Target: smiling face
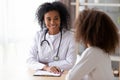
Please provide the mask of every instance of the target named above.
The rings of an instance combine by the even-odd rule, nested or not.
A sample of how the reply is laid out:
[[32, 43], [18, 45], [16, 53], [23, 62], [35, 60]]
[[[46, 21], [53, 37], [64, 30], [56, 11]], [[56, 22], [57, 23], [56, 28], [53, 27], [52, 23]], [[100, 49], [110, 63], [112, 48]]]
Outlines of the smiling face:
[[53, 35], [59, 33], [60, 29], [60, 16], [58, 12], [53, 10], [54, 11], [50, 11], [45, 14], [44, 17], [45, 24], [47, 28], [49, 31], [48, 30], [49, 34]]

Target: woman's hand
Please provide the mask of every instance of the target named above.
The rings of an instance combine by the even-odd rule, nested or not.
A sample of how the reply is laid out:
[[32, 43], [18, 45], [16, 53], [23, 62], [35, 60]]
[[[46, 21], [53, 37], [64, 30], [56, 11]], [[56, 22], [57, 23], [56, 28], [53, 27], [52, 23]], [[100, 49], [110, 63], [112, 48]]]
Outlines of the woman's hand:
[[43, 71], [44, 70], [55, 73], [56, 74], [60, 73], [61, 72], [60, 68], [59, 68], [55, 66], [47, 66], [47, 65], [43, 67]]

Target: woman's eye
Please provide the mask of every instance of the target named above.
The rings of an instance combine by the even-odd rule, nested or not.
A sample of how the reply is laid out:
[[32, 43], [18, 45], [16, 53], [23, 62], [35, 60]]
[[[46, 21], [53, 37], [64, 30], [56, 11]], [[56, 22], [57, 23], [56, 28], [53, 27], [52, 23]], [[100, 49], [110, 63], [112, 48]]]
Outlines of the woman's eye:
[[53, 19], [55, 20], [59, 20], [59, 18], [57, 17], [55, 18]]
[[51, 19], [49, 18], [46, 20], [51, 21]]

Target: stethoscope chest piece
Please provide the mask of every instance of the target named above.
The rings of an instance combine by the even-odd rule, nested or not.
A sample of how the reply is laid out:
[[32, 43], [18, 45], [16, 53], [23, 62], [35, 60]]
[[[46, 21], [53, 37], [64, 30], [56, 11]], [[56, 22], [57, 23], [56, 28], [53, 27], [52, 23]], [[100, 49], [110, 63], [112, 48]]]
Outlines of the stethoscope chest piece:
[[[53, 57], [53, 58], [54, 61], [58, 61], [59, 59], [59, 55], [58, 57], [60, 45], [62, 40], [62, 33], [61, 31], [61, 35], [59, 44], [56, 56]], [[42, 43], [40, 44], [41, 46], [45, 43], [47, 43], [50, 47], [50, 43], [49, 43], [47, 39], [46, 41], [46, 35], [48, 30], [45, 31], [44, 40], [40, 42]]]
[[58, 56], [54, 56], [53, 59], [54, 61], [58, 61], [59, 59], [59, 57]]

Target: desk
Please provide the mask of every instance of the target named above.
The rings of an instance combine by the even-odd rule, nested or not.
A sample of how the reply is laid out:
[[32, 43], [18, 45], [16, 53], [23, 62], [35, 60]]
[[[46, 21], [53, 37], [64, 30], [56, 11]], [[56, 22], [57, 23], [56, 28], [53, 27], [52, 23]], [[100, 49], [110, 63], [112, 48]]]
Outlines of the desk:
[[7, 66], [7, 65], [1, 68], [3, 69], [0, 70], [2, 73], [2, 79], [0, 77], [0, 80], [61, 80], [65, 80], [65, 75], [66, 77], [67, 72], [65, 72], [60, 76], [62, 77], [51, 77], [37, 76], [33, 76], [34, 71], [30, 69], [29, 69], [26, 67], [21, 66], [23, 65], [19, 66], [12, 66], [14, 65], [9, 66], [11, 65]]

